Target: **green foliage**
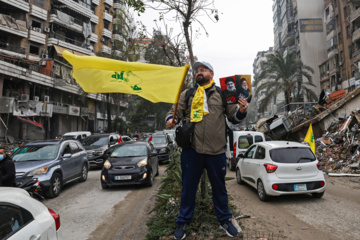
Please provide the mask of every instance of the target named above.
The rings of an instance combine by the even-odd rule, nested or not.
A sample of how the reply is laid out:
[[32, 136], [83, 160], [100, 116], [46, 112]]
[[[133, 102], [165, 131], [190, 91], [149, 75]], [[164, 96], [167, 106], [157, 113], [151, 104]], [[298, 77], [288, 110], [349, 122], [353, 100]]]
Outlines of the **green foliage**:
[[285, 97], [286, 104], [289, 104], [293, 100], [299, 99], [303, 93], [308, 97], [307, 101], [316, 101], [317, 97], [313, 90], [308, 87], [316, 87], [313, 83], [311, 73], [314, 72], [312, 68], [306, 65], [299, 59], [298, 60], [295, 52], [288, 52], [285, 57], [281, 52], [277, 51], [275, 53], [268, 56], [266, 61], [261, 64], [262, 72], [260, 75], [255, 77], [254, 85], [256, 88], [256, 95], [257, 95], [266, 89], [266, 96], [260, 101], [259, 108], [259, 112], [264, 112], [268, 106], [278, 94], [283, 93]]
[[[179, 213], [181, 196], [181, 178], [180, 157], [180, 153], [177, 152], [174, 157], [169, 163], [165, 172], [166, 177], [164, 179], [161, 187], [157, 196], [156, 204], [152, 212], [157, 213], [147, 222], [148, 232], [146, 239], [150, 240], [161, 239], [173, 239], [173, 235], [176, 225], [176, 219]], [[193, 236], [197, 239], [213, 239], [224, 235], [223, 231], [219, 229], [219, 223], [216, 217], [212, 200], [212, 193], [210, 184], [208, 178], [206, 178], [207, 191], [204, 199], [200, 198], [200, 191], [197, 195], [194, 217], [191, 224], [187, 228], [187, 236]], [[236, 207], [231, 203], [231, 198], [229, 195], [229, 210], [235, 215], [237, 215]]]

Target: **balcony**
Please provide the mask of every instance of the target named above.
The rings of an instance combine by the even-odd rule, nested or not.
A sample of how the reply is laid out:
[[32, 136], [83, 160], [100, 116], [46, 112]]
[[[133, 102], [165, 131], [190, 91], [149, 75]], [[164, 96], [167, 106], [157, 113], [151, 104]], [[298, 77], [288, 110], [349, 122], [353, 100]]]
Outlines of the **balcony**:
[[111, 53], [111, 48], [104, 45], [102, 47], [102, 52], [105, 53], [106, 53], [110, 55]]
[[118, 33], [114, 33], [113, 35], [113, 39], [119, 41], [124, 41], [124, 38]]
[[39, 28], [32, 28], [34, 29], [30, 29], [29, 32], [28, 37], [30, 41], [33, 41], [43, 45], [44, 43], [45, 45], [46, 39], [46, 34], [42, 33], [41, 34], [41, 29]]
[[64, 4], [65, 6], [73, 11], [77, 12], [77, 13], [82, 15], [90, 19], [93, 14], [92, 9], [91, 11], [91, 6], [83, 2], [78, 3], [74, 1], [70, 0], [57, 0], [60, 2]]
[[25, 52], [25, 48], [21, 48], [20, 46], [9, 44], [11, 43], [5, 42], [1, 42], [0, 40], [0, 52], [6, 55], [17, 56], [15, 57], [24, 58], [26, 57]]
[[350, 21], [351, 23], [357, 20], [358, 18], [359, 20], [360, 14], [360, 8], [359, 8], [353, 12], [350, 16]]
[[286, 31], [282, 34], [281, 39], [282, 45], [286, 47], [286, 46], [290, 46], [294, 44], [295, 40], [295, 34], [294, 32], [290, 32]]
[[96, 24], [98, 24], [99, 20], [98, 21], [98, 16], [94, 14], [92, 14], [90, 20], [92, 22]]
[[104, 3], [110, 5], [108, 6], [113, 6], [113, 0], [105, 0]]
[[104, 12], [103, 19], [109, 21], [107, 22], [112, 22], [113, 18], [114, 17], [110, 14], [106, 12]]
[[83, 29], [83, 22], [82, 22], [79, 20], [75, 19], [71, 16], [59, 11], [60, 10], [56, 10], [56, 14], [51, 14], [50, 17], [50, 23], [52, 22], [62, 26], [68, 29], [72, 30], [76, 32], [82, 33]]
[[338, 45], [334, 46], [333, 46], [327, 50], [328, 54], [328, 58], [330, 58], [337, 54], [339, 54], [339, 52], [337, 46]]
[[35, 5], [31, 5], [30, 15], [31, 15], [46, 21], [47, 19], [48, 11], [39, 7], [38, 7]]
[[99, 0], [92, 0], [92, 3], [97, 6], [99, 5]]
[[114, 9], [119, 9], [123, 11], [124, 12], [128, 11], [127, 10], [127, 8], [125, 4], [121, 3], [114, 3]]
[[103, 30], [102, 36], [104, 36], [110, 38], [112, 37], [112, 32], [109, 30], [105, 28]]
[[[0, 24], [0, 31], [4, 31], [10, 34], [11, 34], [26, 38], [28, 37], [28, 31], [26, 27], [26, 23], [25, 21], [17, 20], [12, 17], [8, 15], [6, 15], [0, 14], [0, 18], [1, 17], [6, 20], [5, 21], [6, 23], [10, 23], [8, 25], [4, 25]], [[16, 22], [16, 24], [10, 24], [13, 23]]]
[[360, 39], [360, 28], [359, 28], [355, 30], [352, 35], [352, 42], [354, 43]]
[[26, 12], [29, 12], [30, 10], [30, 4], [28, 2], [30, 1], [16, 0], [0, 0], [0, 5], [7, 4], [22, 10]]
[[98, 41], [98, 35], [97, 35], [93, 33], [92, 32], [90, 39], [91, 42], [97, 43]]
[[83, 42], [63, 36], [63, 35], [52, 32], [49, 37], [48, 42], [48, 46], [53, 46], [55, 45], [69, 49], [88, 55], [94, 55], [92, 51], [86, 47], [85, 41]]

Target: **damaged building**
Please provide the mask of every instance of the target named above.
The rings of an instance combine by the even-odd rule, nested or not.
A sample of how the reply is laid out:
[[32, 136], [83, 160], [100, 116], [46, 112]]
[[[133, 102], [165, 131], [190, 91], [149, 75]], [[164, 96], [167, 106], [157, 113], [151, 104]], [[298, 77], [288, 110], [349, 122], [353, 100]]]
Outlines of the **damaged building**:
[[105, 55], [120, 54], [127, 43], [123, 34], [135, 29], [132, 17], [123, 0], [0, 0], [0, 140], [19, 139], [38, 139], [53, 138], [66, 132], [86, 130], [93, 132], [107, 128], [106, 102], [112, 102], [111, 119], [120, 118], [126, 121], [127, 110], [129, 106], [126, 95], [109, 99], [103, 94], [85, 93], [71, 76], [72, 67], [62, 56], [63, 51], [67, 50], [79, 56], [93, 56], [98, 53]]

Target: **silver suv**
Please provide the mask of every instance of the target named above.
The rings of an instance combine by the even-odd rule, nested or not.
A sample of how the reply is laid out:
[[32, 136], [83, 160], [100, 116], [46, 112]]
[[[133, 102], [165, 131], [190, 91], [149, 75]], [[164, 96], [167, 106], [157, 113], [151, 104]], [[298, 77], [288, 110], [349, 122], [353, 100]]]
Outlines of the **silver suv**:
[[60, 194], [62, 187], [66, 184], [75, 180], [78, 180], [82, 182], [87, 180], [89, 165], [84, 147], [77, 140], [44, 140], [42, 141], [30, 142], [15, 151], [11, 156], [15, 164], [16, 176], [18, 179], [29, 177], [37, 178], [40, 182], [40, 189], [46, 197], [51, 198], [56, 197]]

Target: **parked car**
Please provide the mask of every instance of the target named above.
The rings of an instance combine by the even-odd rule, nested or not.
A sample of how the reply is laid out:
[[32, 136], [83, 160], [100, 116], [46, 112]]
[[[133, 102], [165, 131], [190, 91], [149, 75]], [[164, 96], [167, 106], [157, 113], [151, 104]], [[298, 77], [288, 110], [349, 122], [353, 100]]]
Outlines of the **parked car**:
[[62, 230], [59, 215], [53, 210], [48, 208], [43, 204], [29, 195], [25, 190], [19, 188], [3, 187], [0, 190], [0, 239], [14, 240], [33, 239], [47, 239], [62, 240]]
[[123, 142], [132, 141], [134, 140], [130, 137], [126, 135], [121, 135], [121, 140], [122, 138]]
[[152, 145], [148, 142], [136, 141], [121, 143], [109, 149], [108, 153], [109, 157], [105, 162], [101, 172], [101, 185], [103, 189], [113, 186], [127, 185], [140, 184], [144, 184], [148, 186], [153, 186], [154, 177], [159, 174], [159, 161], [157, 155], [157, 153]]
[[234, 131], [232, 132], [232, 136], [228, 136], [228, 140], [227, 149], [226, 155], [230, 171], [234, 171], [235, 170], [237, 163], [239, 159], [239, 155], [242, 153], [245, 153], [248, 148], [254, 143], [261, 142], [265, 141], [265, 137], [263, 133], [254, 131]]
[[321, 198], [325, 191], [325, 180], [324, 175], [321, 169], [321, 165], [312, 151], [310, 147], [300, 143], [285, 141], [268, 141], [253, 144], [245, 153], [241, 155], [236, 167], [236, 179], [239, 184], [245, 182], [256, 189], [258, 196], [261, 201], [269, 200], [269, 196], [277, 196], [291, 194], [298, 194], [311, 193], [314, 198]]
[[104, 158], [104, 154], [110, 147], [115, 145], [119, 143], [118, 142], [120, 135], [113, 133], [109, 134], [102, 134], [92, 135], [86, 138], [83, 142], [83, 146], [85, 147], [87, 154], [87, 156], [90, 166], [94, 166], [100, 168], [102, 168], [103, 165], [105, 160]]
[[15, 164], [16, 178], [22, 179], [28, 177], [37, 178], [40, 182], [40, 191], [42, 191], [46, 197], [50, 198], [57, 197], [60, 193], [64, 185], [75, 180], [78, 180], [82, 182], [87, 180], [89, 165], [84, 147], [77, 140], [44, 140], [40, 141], [30, 142], [24, 145], [14, 152], [11, 156]]
[[170, 160], [174, 153], [174, 144], [171, 138], [168, 134], [153, 134], [152, 137], [151, 143], [152, 143], [158, 154], [159, 161], [162, 162]]
[[75, 139], [81, 141], [81, 140], [84, 139], [84, 135], [85, 136], [87, 137], [91, 135], [91, 132], [87, 131], [77, 131], [73, 132], [68, 132], [64, 134], [63, 133], [62, 139]]

